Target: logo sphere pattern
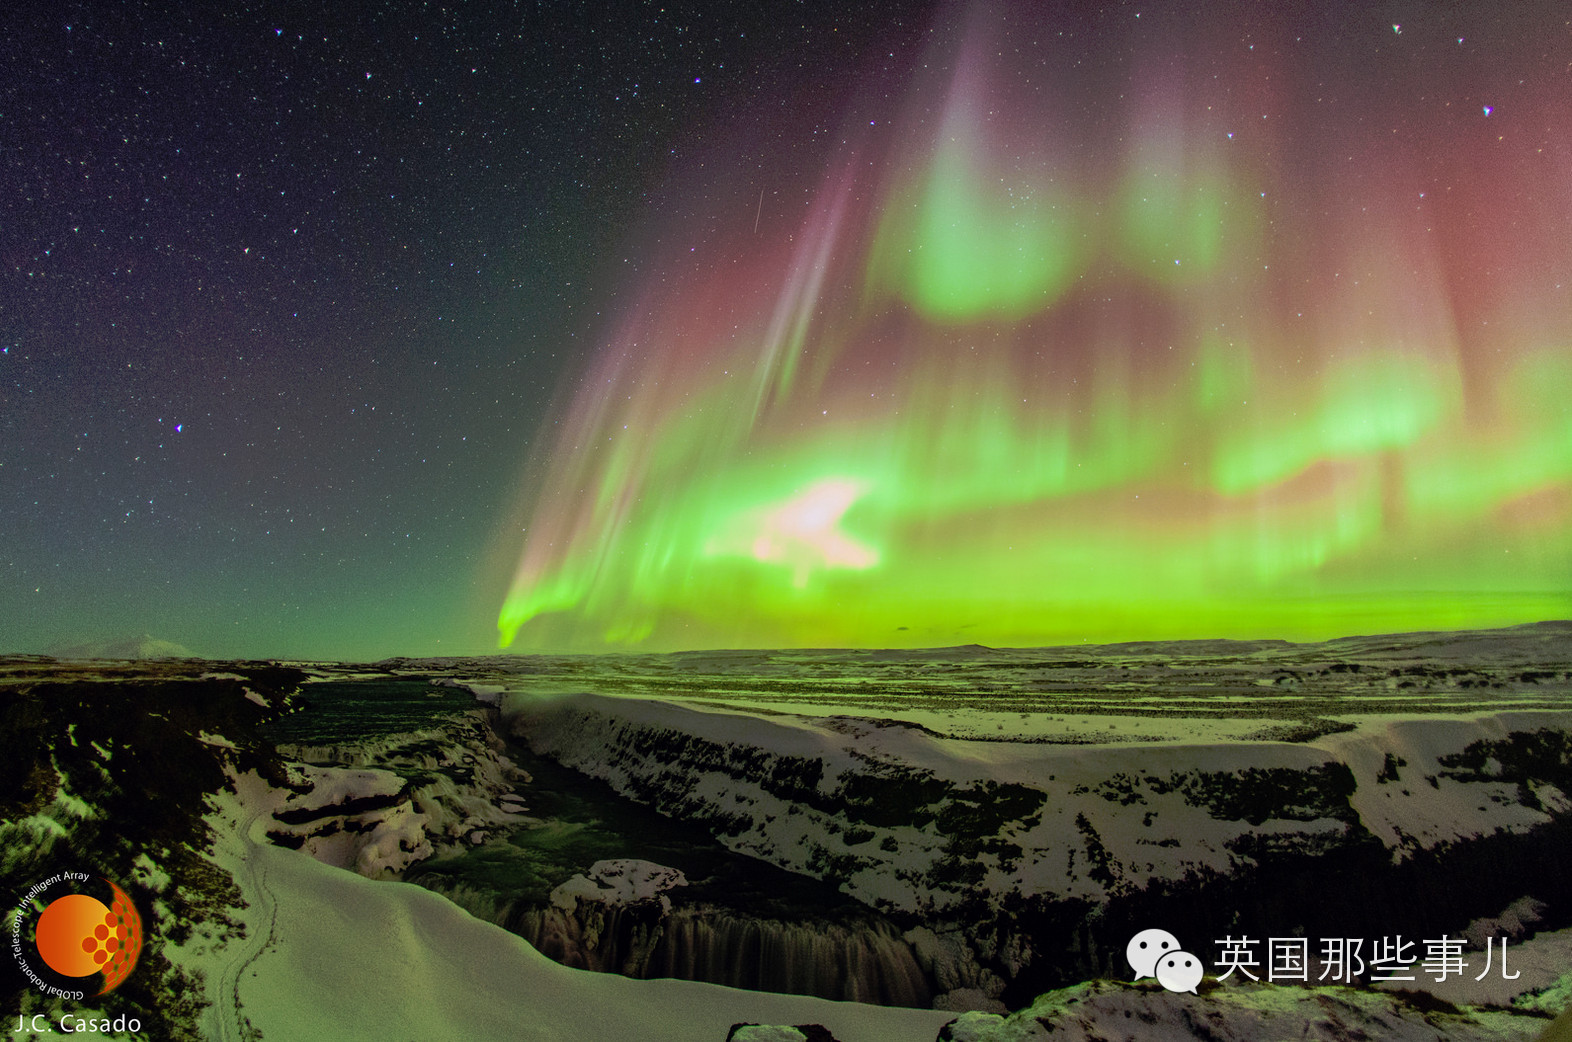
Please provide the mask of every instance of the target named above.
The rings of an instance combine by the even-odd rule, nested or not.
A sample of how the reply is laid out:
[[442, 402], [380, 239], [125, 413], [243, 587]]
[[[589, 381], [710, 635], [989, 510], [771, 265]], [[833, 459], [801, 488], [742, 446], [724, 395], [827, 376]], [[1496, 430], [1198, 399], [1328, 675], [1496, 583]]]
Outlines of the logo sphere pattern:
[[104, 978], [103, 995], [117, 987], [134, 968], [142, 943], [142, 930], [140, 918], [129, 898], [117, 885], [111, 883], [112, 905], [106, 906], [96, 898], [82, 894], [69, 894], [50, 903], [40, 915], [36, 928], [36, 946], [44, 962], [56, 972], [66, 976], [81, 977], [101, 971]]

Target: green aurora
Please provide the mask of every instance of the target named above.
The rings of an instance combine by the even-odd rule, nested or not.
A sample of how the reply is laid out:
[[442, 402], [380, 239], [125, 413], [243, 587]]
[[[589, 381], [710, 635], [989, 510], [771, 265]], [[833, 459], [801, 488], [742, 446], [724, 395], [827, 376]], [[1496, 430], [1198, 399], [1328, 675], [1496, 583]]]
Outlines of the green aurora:
[[564, 403], [550, 460], [536, 475], [522, 559], [498, 621], [502, 644], [549, 650], [700, 647], [1008, 645], [1235, 636], [1317, 639], [1357, 632], [1500, 625], [1572, 615], [1572, 316], [1561, 275], [1572, 270], [1572, 239], [1527, 218], [1549, 195], [1567, 207], [1565, 179], [1529, 162], [1490, 184], [1462, 150], [1397, 150], [1373, 132], [1344, 160], [1286, 164], [1292, 132], [1255, 116], [1250, 91], [1180, 90], [1155, 80], [1101, 113], [1124, 132], [1099, 148], [998, 58], [986, 26], [973, 26], [964, 46], [929, 63], [945, 76], [914, 84], [906, 111], [937, 111], [921, 134], [848, 133], [846, 151], [797, 215], [723, 223], [706, 247], [713, 259], [634, 297], [576, 396]]

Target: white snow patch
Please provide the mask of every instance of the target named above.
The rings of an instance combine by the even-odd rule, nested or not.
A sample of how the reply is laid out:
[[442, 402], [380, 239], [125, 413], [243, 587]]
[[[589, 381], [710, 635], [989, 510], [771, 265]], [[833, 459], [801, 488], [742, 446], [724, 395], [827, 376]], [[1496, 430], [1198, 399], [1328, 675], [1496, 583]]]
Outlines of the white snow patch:
[[[1367, 718], [1357, 731], [1326, 735], [1313, 743], [1350, 766], [1358, 786], [1350, 801], [1365, 827], [1392, 849], [1398, 861], [1420, 850], [1503, 831], [1522, 833], [1551, 821], [1550, 814], [1521, 802], [1516, 781], [1459, 781], [1440, 759], [1455, 755], [1474, 742], [1506, 739], [1512, 734], [1544, 729], [1565, 730], [1568, 726], [1567, 713], [1512, 711], [1452, 717], [1444, 716]], [[1566, 796], [1549, 785], [1535, 787], [1541, 801], [1550, 808], [1565, 806]], [[1500, 776], [1501, 766], [1492, 756], [1478, 773]], [[1390, 778], [1394, 766], [1398, 777]]]
[[612, 859], [596, 861], [585, 874], [577, 874], [553, 890], [550, 896], [551, 904], [565, 911], [572, 911], [581, 899], [607, 905], [624, 905], [658, 898], [665, 912], [671, 912], [671, 901], [662, 891], [689, 884], [680, 870], [637, 859]]
[[202, 1034], [221, 1041], [243, 1037], [242, 1020], [267, 1039], [330, 1038], [344, 1042], [385, 1042], [388, 1037], [542, 1042], [634, 1038], [644, 1042], [689, 1042], [724, 1039], [733, 1023], [822, 1024], [847, 1042], [924, 1042], [934, 1038], [951, 1013], [869, 1006], [804, 997], [748, 992], [700, 983], [669, 980], [642, 981], [566, 968], [547, 959], [514, 934], [474, 919], [441, 897], [411, 884], [371, 881], [266, 842], [260, 822], [278, 806], [279, 793], [253, 774], [235, 779], [237, 794], [217, 797], [210, 820], [222, 833], [212, 860], [233, 875], [244, 896], [247, 937], [198, 941], [171, 953], [180, 964], [206, 972], [210, 1002]]
[[132, 863], [132, 877], [134, 881], [156, 893], [163, 893], [168, 887], [172, 878], [144, 851], [136, 856]]
[[[1245, 834], [1334, 839], [1347, 831], [1347, 824], [1332, 818], [1272, 820], [1257, 824], [1216, 813], [1182, 786], [1168, 786], [1167, 779], [1197, 777], [1198, 764], [1225, 764], [1227, 772], [1324, 770], [1336, 757], [1313, 745], [1265, 742], [1216, 745], [1142, 744], [1085, 746], [973, 741], [938, 737], [913, 728], [850, 717], [759, 716], [727, 710], [700, 710], [684, 704], [581, 693], [510, 701], [515, 725], [539, 750], [625, 791], [670, 774], [673, 767], [648, 750], [668, 731], [700, 738], [721, 750], [757, 750], [779, 763], [795, 759], [822, 764], [818, 790], [829, 793], [850, 775], [890, 771], [922, 776], [972, 792], [979, 786], [1012, 784], [1043, 793], [1046, 801], [1035, 823], [1028, 815], [1001, 837], [1022, 848], [1013, 865], [989, 866], [985, 879], [988, 892], [1102, 900], [1107, 892], [1088, 850], [1094, 842], [1116, 878], [1127, 884], [1237, 871], [1247, 856], [1236, 852], [1233, 841]], [[722, 841], [733, 849], [809, 875], [826, 854], [852, 853], [859, 860], [838, 879], [844, 891], [874, 905], [928, 914], [969, 898], [958, 888], [927, 888], [918, 883], [943, 855], [945, 841], [933, 825], [875, 827], [872, 840], [848, 846], [844, 818], [767, 792], [752, 776], [721, 763], [683, 763], [682, 798], [731, 816], [745, 815], [750, 827]], [[1130, 789], [1132, 801], [1117, 800], [1114, 783]]]
[[287, 809], [320, 809], [343, 804], [359, 798], [395, 796], [404, 788], [403, 779], [393, 772], [382, 769], [325, 767], [302, 764], [295, 767], [303, 781], [311, 787], [308, 792], [288, 798]]

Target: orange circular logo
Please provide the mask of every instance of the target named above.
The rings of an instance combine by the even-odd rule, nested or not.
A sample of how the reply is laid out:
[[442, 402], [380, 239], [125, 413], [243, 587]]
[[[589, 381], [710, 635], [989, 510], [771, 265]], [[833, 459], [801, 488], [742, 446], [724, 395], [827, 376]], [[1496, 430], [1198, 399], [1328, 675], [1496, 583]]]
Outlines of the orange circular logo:
[[[97, 994], [106, 994], [121, 984], [134, 968], [143, 942], [142, 924], [137, 910], [127, 894], [116, 884], [106, 879], [111, 894], [107, 905], [98, 898], [81, 892], [68, 893], [49, 902], [38, 915], [34, 931], [34, 944], [39, 957], [48, 969], [64, 978], [82, 978], [101, 973], [103, 983]], [[41, 890], [62, 879], [69, 883], [86, 881], [86, 875], [65, 873], [34, 889]], [[46, 982], [29, 972], [35, 983], [44, 988]]]

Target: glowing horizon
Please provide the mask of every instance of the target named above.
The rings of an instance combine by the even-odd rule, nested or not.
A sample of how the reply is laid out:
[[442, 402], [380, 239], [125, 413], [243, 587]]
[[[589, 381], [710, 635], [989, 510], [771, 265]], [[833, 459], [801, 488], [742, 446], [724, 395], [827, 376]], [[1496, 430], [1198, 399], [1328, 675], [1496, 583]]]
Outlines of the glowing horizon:
[[[1572, 616], [1572, 321], [1566, 305], [1572, 246], [1551, 224], [1526, 225], [1527, 200], [1568, 205], [1567, 168], [1399, 151], [1370, 135], [1355, 158], [1298, 170], [1281, 160], [1290, 134], [1262, 116], [1260, 91], [1198, 87], [1134, 60], [1132, 97], [1097, 110], [1123, 132], [1094, 136], [1064, 114], [1076, 92], [1037, 91], [992, 42], [998, 27], [975, 18], [939, 81], [913, 83], [900, 135], [864, 127], [818, 182], [801, 217], [752, 234], [753, 210], [716, 233], [704, 265], [676, 267], [632, 298], [564, 414], [526, 527], [528, 540], [498, 621], [501, 643], [551, 649], [986, 644], [1267, 636], [1316, 639], [1362, 632], [1500, 625]], [[1430, 164], [1455, 181], [1436, 189]]]

